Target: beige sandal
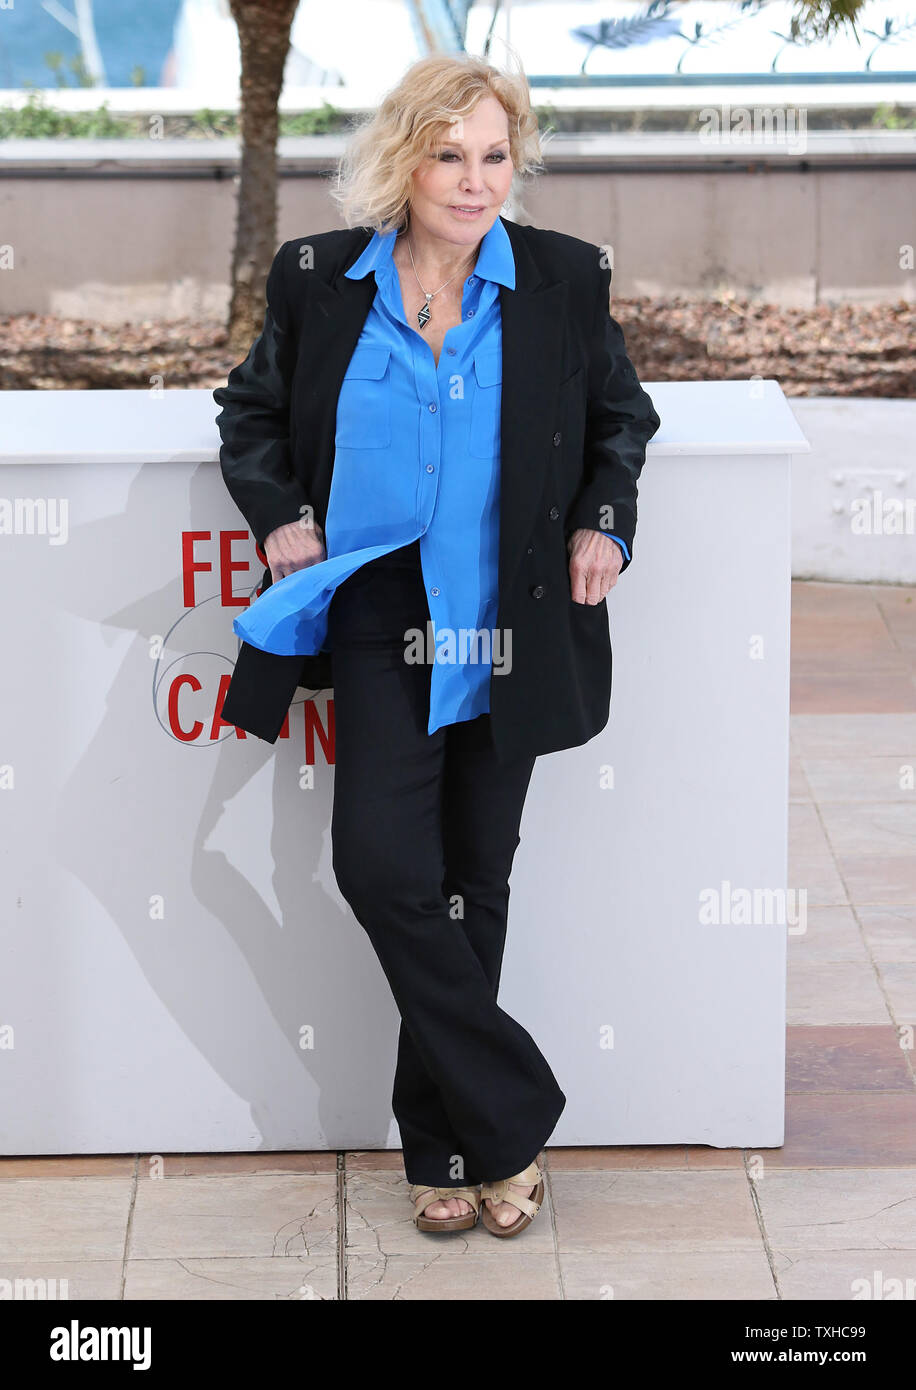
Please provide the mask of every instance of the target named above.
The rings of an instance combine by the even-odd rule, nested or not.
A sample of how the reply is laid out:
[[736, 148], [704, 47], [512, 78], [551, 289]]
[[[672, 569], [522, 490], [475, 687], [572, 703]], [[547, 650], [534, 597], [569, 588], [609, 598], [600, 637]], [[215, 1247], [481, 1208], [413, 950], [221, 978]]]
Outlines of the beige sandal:
[[[480, 1187], [427, 1187], [423, 1185], [412, 1185], [410, 1191], [411, 1200], [414, 1204], [414, 1222], [420, 1231], [460, 1231], [473, 1228], [478, 1220], [480, 1205]], [[463, 1215], [440, 1219], [423, 1216], [426, 1208], [436, 1202], [451, 1198], [464, 1199], [474, 1210]]]
[[[496, 1220], [491, 1209], [483, 1204], [481, 1208], [481, 1218], [488, 1231], [499, 1237], [515, 1236], [531, 1223], [543, 1201], [545, 1191], [543, 1178], [535, 1159], [521, 1174], [495, 1182], [485, 1182], [481, 1189], [481, 1204], [489, 1199], [495, 1206], [502, 1202], [507, 1202], [519, 1209], [519, 1217], [508, 1226], [501, 1226]], [[525, 1187], [536, 1187], [531, 1196], [524, 1196], [518, 1192], [510, 1191], [510, 1183]]]

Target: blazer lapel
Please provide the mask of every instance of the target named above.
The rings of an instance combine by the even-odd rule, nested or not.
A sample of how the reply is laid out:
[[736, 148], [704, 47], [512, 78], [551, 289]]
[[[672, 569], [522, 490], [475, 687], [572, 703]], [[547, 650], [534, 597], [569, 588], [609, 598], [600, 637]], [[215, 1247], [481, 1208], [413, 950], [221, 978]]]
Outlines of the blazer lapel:
[[[351, 254], [339, 265], [330, 282], [315, 274], [311, 282], [307, 328], [300, 341], [297, 379], [301, 381], [308, 397], [307, 422], [310, 436], [308, 444], [313, 466], [317, 463], [321, 470], [317, 500], [323, 512], [326, 508], [333, 468], [337, 401], [346, 371], [377, 291], [374, 275], [370, 274], [356, 280], [347, 279], [344, 273], [357, 259], [371, 238], [371, 232], [365, 231]], [[319, 443], [326, 446], [315, 455]]]
[[568, 291], [567, 281], [545, 282], [516, 224], [501, 218], [511, 241], [516, 269], [516, 289], [510, 290], [500, 284], [503, 365], [501, 407], [501, 485], [499, 579], [501, 593], [508, 592], [534, 523], [536, 509], [543, 495], [554, 432], [555, 407], [564, 349], [563, 333]]

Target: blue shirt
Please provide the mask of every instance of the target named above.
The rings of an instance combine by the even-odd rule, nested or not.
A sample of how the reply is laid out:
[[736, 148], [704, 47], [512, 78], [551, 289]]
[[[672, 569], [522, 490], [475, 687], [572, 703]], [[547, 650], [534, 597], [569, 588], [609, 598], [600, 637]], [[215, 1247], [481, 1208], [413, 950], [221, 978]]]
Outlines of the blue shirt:
[[237, 635], [256, 648], [283, 655], [311, 655], [328, 648], [328, 609], [336, 587], [366, 562], [418, 539], [432, 630], [419, 631], [415, 657], [432, 662], [428, 732], [490, 711], [489, 684], [493, 669], [511, 661], [511, 650], [497, 632], [502, 351], [499, 285], [515, 288], [515, 266], [509, 237], [499, 217], [482, 240], [474, 272], [464, 282], [460, 323], [447, 331], [437, 365], [430, 345], [406, 319], [393, 250], [396, 232], [376, 233], [345, 276], [355, 279], [374, 272], [377, 290], [341, 386], [337, 406], [334, 465], [325, 526], [326, 560], [275, 581], [232, 625]]

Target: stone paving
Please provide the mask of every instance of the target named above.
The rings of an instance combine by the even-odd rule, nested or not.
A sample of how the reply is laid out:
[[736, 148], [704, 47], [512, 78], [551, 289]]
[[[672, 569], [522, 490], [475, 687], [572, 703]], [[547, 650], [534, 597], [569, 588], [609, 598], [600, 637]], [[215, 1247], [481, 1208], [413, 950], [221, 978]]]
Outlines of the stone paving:
[[808, 931], [789, 938], [786, 1143], [778, 1149], [752, 1151], [683, 1147], [546, 1149], [547, 1198], [534, 1224], [514, 1240], [497, 1241], [483, 1228], [446, 1236], [415, 1231], [399, 1152], [164, 1155], [164, 1179], [148, 1155], [0, 1158], [0, 1279], [65, 1279], [70, 1299], [324, 1299], [544, 1300], [657, 1299], [849, 1300], [869, 1285], [872, 1297], [886, 1297], [891, 1280], [911, 1281], [909, 1298], [916, 1297], [916, 848], [916, 588], [795, 582], [793, 591], [790, 885], [808, 888]]

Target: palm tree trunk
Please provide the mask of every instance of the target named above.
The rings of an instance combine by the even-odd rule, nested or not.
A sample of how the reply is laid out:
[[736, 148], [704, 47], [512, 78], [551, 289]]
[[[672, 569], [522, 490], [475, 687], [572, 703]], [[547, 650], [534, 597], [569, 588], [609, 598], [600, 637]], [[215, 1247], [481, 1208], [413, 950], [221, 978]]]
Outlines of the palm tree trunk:
[[238, 28], [241, 57], [240, 122], [241, 155], [228, 334], [230, 346], [238, 352], [246, 352], [262, 326], [266, 278], [276, 249], [278, 105], [293, 20], [299, 0], [230, 0], [230, 8]]

